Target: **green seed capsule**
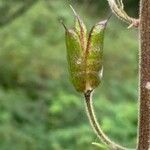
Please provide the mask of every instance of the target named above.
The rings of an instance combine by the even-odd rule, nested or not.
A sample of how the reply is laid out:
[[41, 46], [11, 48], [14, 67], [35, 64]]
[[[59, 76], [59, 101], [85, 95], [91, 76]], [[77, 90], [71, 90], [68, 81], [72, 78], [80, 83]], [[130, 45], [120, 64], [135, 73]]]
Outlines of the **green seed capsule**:
[[107, 21], [102, 21], [95, 25], [91, 30], [87, 39], [87, 32], [86, 27], [83, 22], [74, 10], [72, 7], [76, 17], [75, 28], [73, 29], [67, 29], [65, 26], [66, 32], [66, 39], [67, 55], [70, 78], [75, 88], [78, 92], [85, 92], [88, 90], [92, 90], [96, 88], [99, 84], [101, 80], [103, 67], [102, 63], [103, 53], [103, 47], [104, 33]]

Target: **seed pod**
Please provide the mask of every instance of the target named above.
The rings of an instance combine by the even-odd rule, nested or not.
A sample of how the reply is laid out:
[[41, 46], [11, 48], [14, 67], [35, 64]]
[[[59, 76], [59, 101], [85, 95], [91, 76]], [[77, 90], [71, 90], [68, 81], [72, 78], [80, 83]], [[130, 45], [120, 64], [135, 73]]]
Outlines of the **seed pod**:
[[80, 92], [85, 92], [89, 90], [92, 90], [98, 86], [101, 80], [103, 67], [102, 67], [103, 47], [104, 33], [107, 22], [107, 20], [99, 22], [99, 23], [94, 26], [91, 30], [87, 40], [87, 32], [86, 27], [83, 22], [74, 10], [72, 7], [72, 9], [76, 18], [75, 24], [75, 28], [73, 29], [68, 29], [64, 26], [66, 30], [66, 39], [67, 55], [70, 78], [76, 90]]

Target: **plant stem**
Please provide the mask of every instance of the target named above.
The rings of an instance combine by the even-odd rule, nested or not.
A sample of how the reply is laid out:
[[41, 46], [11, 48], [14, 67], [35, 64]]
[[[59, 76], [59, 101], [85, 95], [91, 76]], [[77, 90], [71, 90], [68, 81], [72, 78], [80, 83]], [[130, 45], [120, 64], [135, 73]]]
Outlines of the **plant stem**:
[[138, 150], [149, 150], [150, 148], [150, 0], [141, 0], [140, 15], [140, 35], [141, 43], [140, 48], [141, 46], [140, 55], [140, 96], [140, 108], [139, 125]]
[[93, 109], [92, 93], [92, 91], [87, 91], [84, 95], [85, 97], [87, 112], [88, 117], [92, 127], [93, 127], [94, 130], [97, 135], [102, 142], [109, 147], [110, 150], [130, 150], [117, 144], [110, 140], [105, 134], [102, 130], [98, 123], [96, 116]]

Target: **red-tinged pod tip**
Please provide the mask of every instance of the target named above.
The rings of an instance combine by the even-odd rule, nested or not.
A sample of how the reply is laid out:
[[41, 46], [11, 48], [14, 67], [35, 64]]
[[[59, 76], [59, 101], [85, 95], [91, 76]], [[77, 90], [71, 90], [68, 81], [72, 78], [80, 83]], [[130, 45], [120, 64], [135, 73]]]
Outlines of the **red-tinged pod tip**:
[[73, 5], [69, 5], [73, 12], [76, 17], [79, 17], [77, 13], [73, 7], [71, 6]]
[[105, 27], [112, 16], [112, 12], [108, 17], [108, 18], [104, 20], [99, 22], [97, 25], [101, 25]]
[[102, 20], [104, 21], [100, 21], [97, 25], [106, 26], [108, 21], [109, 20]]
[[68, 30], [62, 19], [59, 20], [59, 21], [63, 26], [66, 31]]

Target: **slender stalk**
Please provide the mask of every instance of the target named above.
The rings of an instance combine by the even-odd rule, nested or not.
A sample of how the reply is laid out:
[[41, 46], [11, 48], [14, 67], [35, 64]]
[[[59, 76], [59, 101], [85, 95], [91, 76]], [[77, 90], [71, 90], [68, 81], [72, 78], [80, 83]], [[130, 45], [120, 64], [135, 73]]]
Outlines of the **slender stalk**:
[[98, 123], [96, 116], [94, 112], [93, 106], [92, 95], [92, 91], [88, 91], [84, 94], [86, 103], [87, 114], [92, 127], [99, 138], [105, 145], [107, 145], [110, 150], [132, 150], [127, 148], [126, 148], [119, 145], [110, 140], [105, 134], [102, 130]]
[[140, 13], [140, 41], [141, 39], [140, 52], [140, 108], [139, 125], [138, 150], [150, 150], [150, 0], [141, 0]]

